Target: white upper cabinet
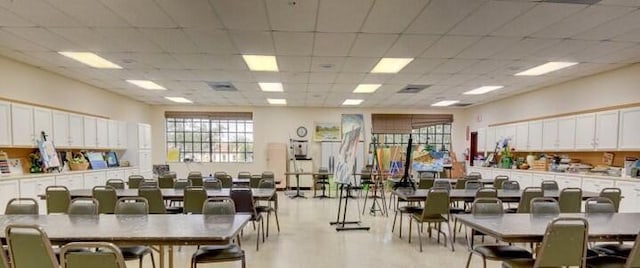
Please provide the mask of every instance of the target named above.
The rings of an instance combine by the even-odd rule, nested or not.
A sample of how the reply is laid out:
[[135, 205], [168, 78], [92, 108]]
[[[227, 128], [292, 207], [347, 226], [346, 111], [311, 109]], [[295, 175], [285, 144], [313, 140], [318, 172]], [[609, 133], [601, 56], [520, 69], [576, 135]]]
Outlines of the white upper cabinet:
[[511, 139], [510, 140], [510, 144], [513, 146], [515, 143], [517, 138], [516, 135], [516, 125], [514, 124], [510, 124], [512, 125], [507, 125], [502, 128], [504, 128], [503, 133], [503, 138]]
[[146, 124], [138, 124], [138, 130], [139, 148], [144, 149], [150, 149], [151, 147], [151, 129], [150, 125]]
[[117, 144], [116, 148], [120, 148], [122, 149], [127, 148], [128, 144], [127, 134], [128, 136], [127, 127], [127, 123], [125, 122], [119, 121], [118, 124], [118, 135]]
[[109, 120], [108, 125], [108, 148], [122, 149], [127, 147], [127, 124], [128, 123], [114, 120]]
[[69, 115], [67, 112], [57, 111], [53, 111], [53, 142], [56, 147], [70, 147], [69, 124]]
[[543, 121], [542, 132], [542, 149], [552, 151], [557, 149], [558, 145], [558, 119], [548, 119]]
[[16, 146], [26, 146], [31, 147], [35, 146], [34, 126], [33, 121], [33, 107], [26, 105], [11, 103], [11, 119], [12, 125], [11, 129], [13, 145]]
[[53, 133], [52, 110], [38, 107], [34, 107], [33, 117], [34, 119], [34, 135], [36, 138], [36, 140], [41, 140], [42, 136], [41, 133], [44, 132], [47, 136], [47, 140], [53, 139]]
[[69, 143], [70, 147], [84, 147], [84, 117], [81, 115], [69, 113]]
[[566, 117], [558, 119], [558, 143], [557, 150], [573, 150], [575, 147], [576, 120], [575, 117]]
[[488, 152], [494, 152], [494, 151], [496, 147], [496, 143], [497, 139], [496, 134], [496, 128], [492, 127], [488, 127], [486, 130], [486, 141], [485, 150]]
[[485, 152], [486, 150], [486, 128], [480, 128], [478, 129], [477, 130], [477, 151], [480, 152]]
[[0, 146], [9, 146], [12, 144], [11, 139], [11, 104], [7, 102], [0, 101]]
[[515, 140], [513, 141], [514, 147], [517, 151], [527, 151], [529, 148], [529, 136], [528, 132], [529, 130], [528, 123], [520, 123], [515, 125]]
[[595, 139], [596, 149], [605, 150], [610, 150], [617, 149], [618, 143], [618, 117], [619, 113], [617, 109], [614, 111], [609, 111], [596, 113], [596, 134]]
[[580, 150], [593, 150], [595, 147], [595, 136], [596, 120], [596, 116], [595, 112], [590, 114], [584, 114], [576, 116], [576, 132], [575, 149]]
[[97, 145], [97, 122], [96, 118], [92, 117], [84, 116], [83, 120], [84, 122], [84, 146], [88, 148], [95, 148]]
[[619, 139], [619, 143], [618, 148], [622, 150], [630, 150], [628, 149], [639, 150], [640, 148], [640, 108], [633, 108], [629, 109], [625, 109], [620, 111]]
[[101, 148], [107, 148], [109, 147], [108, 142], [108, 120], [100, 118], [96, 118], [96, 147]]
[[528, 150], [531, 151], [538, 151], [542, 150], [543, 129], [543, 125], [542, 121], [530, 121], [528, 124]]
[[118, 147], [118, 121], [113, 120], [109, 120], [108, 123], [108, 147], [110, 148], [114, 148]]

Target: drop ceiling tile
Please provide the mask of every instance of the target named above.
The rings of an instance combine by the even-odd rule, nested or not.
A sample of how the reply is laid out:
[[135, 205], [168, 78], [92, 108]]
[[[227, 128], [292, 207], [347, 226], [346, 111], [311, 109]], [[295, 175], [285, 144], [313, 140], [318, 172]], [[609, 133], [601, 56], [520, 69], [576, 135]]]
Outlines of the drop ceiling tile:
[[280, 72], [280, 76], [281, 82], [288, 83], [307, 83], [309, 78], [309, 73], [307, 72]]
[[234, 54], [239, 53], [236, 49], [229, 36], [227, 32], [223, 30], [216, 29], [210, 28], [187, 28], [183, 30], [194, 43], [198, 48], [199, 52], [208, 53], [230, 53]]
[[252, 72], [253, 77], [254, 75], [254, 80], [258, 82], [282, 82], [280, 75], [280, 73], [276, 72]]
[[59, 10], [53, 6], [41, 0], [23, 0], [19, 1], [0, 1], [0, 6], [23, 18], [40, 26], [47, 27], [73, 27], [79, 25], [79, 22]]
[[[332, 91], [330, 92], [352, 93], [353, 91], [357, 86], [357, 84], [353, 83], [335, 83], [337, 84], [333, 84], [330, 90]], [[363, 94], [362, 96], [368, 96]]]
[[481, 38], [474, 36], [461, 36], [448, 35], [444, 36], [426, 50], [422, 55], [422, 57], [439, 58], [453, 58], [461, 52], [466, 48], [477, 42]]
[[269, 20], [272, 29], [276, 31], [301, 31], [310, 32], [315, 30], [316, 17], [318, 5], [318, 0], [298, 1], [294, 4], [289, 0], [273, 0], [271, 1], [265, 1]]
[[484, 1], [451, 0], [434, 0], [429, 2], [426, 8], [415, 20], [406, 31], [409, 33], [440, 34], [446, 34], [454, 26], [479, 7]]
[[517, 37], [528, 36], [545, 28], [550, 25], [559, 21], [585, 8], [585, 5], [573, 4], [545, 3], [540, 3], [523, 14], [508, 23], [496, 31], [491, 34], [501, 36], [515, 36]]
[[415, 80], [415, 83], [420, 84], [424, 84], [431, 85], [439, 83], [439, 82], [449, 78], [452, 74], [426, 74]]
[[125, 20], [131, 25], [137, 27], [169, 28], [177, 27], [178, 25], [152, 0], [138, 0], [134, 1], [124, 0], [101, 0], [103, 4]]
[[31, 41], [42, 46], [54, 51], [65, 51], [69, 50], [80, 49], [78, 45], [72, 43], [56, 34], [51, 32], [46, 29], [42, 28], [12, 28], [6, 27], [5, 30], [10, 32], [23, 38]]
[[361, 57], [347, 57], [342, 68], [342, 72], [355, 73], [366, 73], [370, 72], [380, 59], [381, 58]]
[[614, 5], [627, 6], [640, 7], [640, 0], [603, 0], [598, 3], [600, 5]]
[[640, 62], [640, 44], [632, 47], [618, 51], [615, 53], [605, 55], [591, 60], [592, 62], [601, 63], [621, 63], [626, 64]]
[[35, 24], [26, 19], [23, 18], [10, 11], [0, 7], [0, 27], [30, 27], [35, 26]]
[[449, 33], [456, 35], [485, 35], [489, 34], [513, 19], [533, 7], [536, 3], [522, 2], [494, 1], [488, 1], [466, 18], [454, 27]]
[[511, 37], [484, 37], [476, 43], [465, 49], [455, 57], [457, 58], [474, 59], [485, 59], [501, 51], [505, 48], [510, 46], [518, 42], [521, 38]]
[[379, 84], [383, 84], [385, 83], [395, 75], [393, 74], [377, 74], [369, 73], [371, 74], [367, 74], [361, 83], [365, 83], [370, 84], [368, 83]]
[[200, 51], [195, 45], [193, 41], [189, 38], [183, 30], [179, 29], [150, 29], [140, 29], [141, 32], [151, 40], [155, 42], [159, 46], [166, 52], [173, 53], [195, 53]]
[[319, 2], [319, 8], [316, 31], [321, 32], [358, 32], [361, 28], [373, 2], [373, 0], [353, 0], [349, 1], [339, 0], [324, 0]]
[[628, 13], [616, 19], [612, 20], [580, 33], [574, 35], [571, 37], [577, 39], [594, 40], [602, 40], [615, 39], [616, 36], [623, 35], [628, 32], [633, 30], [640, 29], [640, 10], [634, 12]]
[[431, 73], [440, 74], [453, 74], [457, 73], [471, 65], [477, 62], [478, 62], [478, 60], [468, 59], [449, 59], [444, 62], [431, 71]]
[[14, 34], [8, 31], [4, 30], [0, 28], [0, 47], [4, 47], [9, 49], [13, 49], [21, 51], [48, 51], [50, 50], [39, 45]]
[[362, 27], [362, 32], [369, 33], [400, 33], [404, 31], [414, 19], [424, 8], [428, 2], [423, 0], [377, 0], [373, 6]]
[[336, 79], [337, 75], [336, 73], [318, 72], [313, 72], [309, 74], [309, 83], [325, 83], [329, 84], [334, 83], [335, 79]]
[[387, 81], [387, 83], [402, 84], [413, 84], [416, 80], [422, 76], [422, 74], [413, 74], [410, 73], [406, 74], [397, 74]]
[[349, 73], [341, 72], [343, 73], [339, 73], [335, 81], [337, 83], [358, 83], [364, 79], [366, 75], [365, 73]]
[[173, 56], [188, 69], [209, 69], [232, 70], [246, 70], [247, 68], [240, 55], [220, 54], [188, 53], [174, 53]]
[[398, 38], [398, 35], [394, 34], [372, 34], [362, 33], [357, 36], [354, 44], [350, 51], [349, 56], [370, 57], [383, 57], [388, 50]]
[[221, 28], [223, 27], [221, 22], [216, 15], [211, 5], [208, 0], [189, 0], [188, 4], [181, 1], [167, 0], [155, 0], [161, 8], [167, 14], [181, 27], [190, 28], [197, 28], [205, 26], [209, 28]]
[[311, 57], [311, 72], [329, 72], [334, 73], [338, 72], [343, 69], [343, 65], [345, 61], [345, 57]]
[[275, 44], [276, 54], [279, 55], [290, 55], [307, 56], [311, 56], [313, 45], [314, 37], [313, 33], [284, 32], [274, 32], [273, 36]]
[[551, 25], [531, 35], [534, 37], [561, 38], [566, 38], [589, 29], [633, 11], [633, 9], [629, 7], [592, 5], [577, 12], [565, 19]]
[[430, 72], [438, 66], [447, 60], [442, 58], [416, 58], [402, 70], [400, 73], [406, 74], [411, 73], [424, 74]]
[[420, 55], [430, 46], [438, 40], [441, 36], [433, 35], [404, 34], [402, 34], [388, 51], [385, 55], [385, 57], [416, 57]]
[[130, 26], [127, 22], [112, 11], [99, 1], [73, 0], [58, 1], [54, 0], [46, 0], [50, 5], [55, 6], [56, 9], [60, 10], [74, 19], [81, 23], [78, 25], [74, 26], [104, 27], [125, 27]]
[[320, 56], [346, 56], [352, 46], [356, 37], [356, 33], [316, 33], [314, 42], [313, 51], [313, 55]]
[[264, 2], [260, 0], [246, 0], [242, 1], [226, 0], [210, 0], [217, 14], [226, 28], [234, 30], [261, 31], [270, 30], [266, 12]]
[[309, 83], [307, 86], [307, 91], [312, 92], [320, 93], [327, 92], [330, 90], [331, 86], [331, 84], [327, 83]]
[[309, 72], [311, 64], [311, 57], [293, 56], [278, 56], [277, 58], [278, 66], [280, 71], [299, 72]]
[[509, 59], [513, 60], [517, 59], [521, 59], [538, 51], [554, 45], [562, 41], [561, 39], [547, 39], [529, 38], [525, 38], [515, 43], [510, 46], [505, 48], [501, 51], [491, 56], [491, 58], [498, 59]]
[[445, 79], [440, 81], [436, 84], [441, 85], [455, 86], [460, 85], [468, 81], [471, 81], [478, 77], [478, 75], [468, 74], [454, 74]]
[[185, 67], [181, 64], [171, 55], [167, 53], [105, 53], [101, 56], [103, 56], [110, 60], [115, 60], [115, 62], [127, 69], [140, 68], [172, 69], [185, 69]]
[[[73, 41], [77, 43], [86, 38], [91, 42], [90, 44], [101, 50], [109, 51], [130, 52], [160, 52], [162, 51], [161, 47], [154, 42], [147, 36], [142, 33], [138, 30], [133, 28], [95, 28], [95, 32], [90, 31], [83, 29], [79, 36], [74, 36]], [[75, 34], [72, 29], [66, 36]], [[61, 29], [58, 33], [61, 33], [65, 29]], [[96, 32], [100, 36], [93, 36]]]
[[579, 51], [583, 50], [591, 46], [594, 46], [598, 44], [598, 41], [592, 41], [578, 40], [566, 39], [552, 46], [548, 47], [526, 57], [524, 58], [529, 60], [552, 61], [566, 61], [577, 60], [572, 57], [569, 57], [570, 54], [574, 54]]
[[270, 55], [275, 55], [275, 50], [273, 46], [274, 43], [270, 32], [264, 31], [231, 31], [230, 33], [232, 40], [237, 46], [238, 50], [241, 54], [249, 54]]
[[487, 74], [507, 65], [513, 63], [513, 61], [507, 60], [497, 60], [490, 59], [486, 60], [481, 60], [476, 62], [461, 70], [460, 73], [473, 74]]
[[620, 50], [624, 49], [629, 48], [636, 45], [636, 43], [626, 42], [617, 42], [605, 41], [601, 41], [596, 44], [588, 47], [583, 50], [580, 50], [570, 54], [570, 57], [577, 59], [581, 61], [589, 61], [592, 59], [609, 54], [615, 53]]

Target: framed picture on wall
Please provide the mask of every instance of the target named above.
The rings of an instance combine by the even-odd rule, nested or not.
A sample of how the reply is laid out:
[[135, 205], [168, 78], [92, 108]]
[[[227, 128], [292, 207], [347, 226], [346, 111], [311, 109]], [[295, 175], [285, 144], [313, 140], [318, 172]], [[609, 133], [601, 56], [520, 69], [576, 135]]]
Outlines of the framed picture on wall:
[[359, 140], [364, 142], [364, 131], [365, 133], [364, 124], [364, 118], [362, 114], [342, 114], [341, 121], [341, 126], [342, 138], [344, 138], [345, 134], [350, 131], [359, 127], [360, 129], [359, 136], [360, 136]]
[[314, 130], [314, 141], [340, 141], [341, 137], [340, 124], [338, 123], [315, 123]]

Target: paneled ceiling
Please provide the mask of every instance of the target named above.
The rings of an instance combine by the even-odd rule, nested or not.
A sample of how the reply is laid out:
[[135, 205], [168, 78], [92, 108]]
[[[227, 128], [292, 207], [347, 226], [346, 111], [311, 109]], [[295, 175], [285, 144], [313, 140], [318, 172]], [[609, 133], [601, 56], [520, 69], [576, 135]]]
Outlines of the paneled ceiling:
[[[0, 54], [149, 104], [172, 104], [163, 96], [180, 96], [193, 100], [195, 105], [234, 105], [267, 106], [266, 98], [286, 98], [289, 106], [339, 107], [346, 97], [364, 99], [362, 107], [424, 108], [439, 100], [452, 99], [474, 104], [484, 103], [569, 80], [616, 68], [640, 61], [640, 0], [605, 0], [593, 5], [570, 4], [520, 0], [489, 1], [484, 0], [189, 0], [0, 0]], [[94, 69], [59, 55], [56, 51], [91, 51], [124, 67], [119, 70]], [[578, 61], [579, 65], [539, 77], [517, 77], [512, 74], [548, 61]], [[277, 55], [280, 72], [251, 72], [242, 59], [241, 54]], [[381, 57], [415, 57], [414, 61], [397, 74], [373, 74], [369, 72]], [[127, 83], [125, 79], [150, 79], [166, 87], [168, 91], [148, 91]], [[502, 89], [484, 95], [470, 96], [461, 93], [484, 85], [505, 85]], [[285, 92], [277, 93], [260, 91], [257, 82], [283, 82]], [[383, 83], [374, 94], [351, 93], [358, 83]], [[238, 90], [234, 92], [219, 92], [211, 89], [206, 82], [232, 82]], [[431, 85], [426, 89], [416, 94], [400, 94], [396, 92], [408, 84]]]

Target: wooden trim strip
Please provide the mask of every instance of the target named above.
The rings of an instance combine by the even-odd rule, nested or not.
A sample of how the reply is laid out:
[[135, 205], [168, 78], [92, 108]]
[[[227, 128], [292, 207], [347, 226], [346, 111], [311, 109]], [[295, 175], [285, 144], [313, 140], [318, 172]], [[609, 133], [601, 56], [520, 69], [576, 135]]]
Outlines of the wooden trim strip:
[[3, 97], [0, 97], [0, 100], [9, 102], [14, 103], [28, 105], [43, 108], [49, 109], [66, 112], [82, 115], [95, 117], [105, 119], [109, 119], [111, 118], [105, 116], [92, 114], [81, 112], [65, 109], [60, 108], [52, 106], [45, 105], [29, 102], [11, 99]]

